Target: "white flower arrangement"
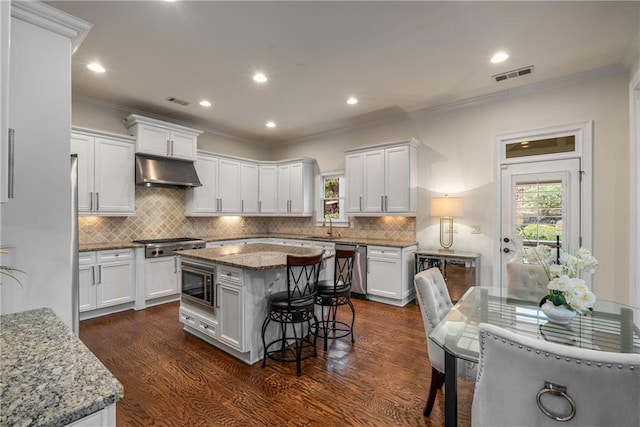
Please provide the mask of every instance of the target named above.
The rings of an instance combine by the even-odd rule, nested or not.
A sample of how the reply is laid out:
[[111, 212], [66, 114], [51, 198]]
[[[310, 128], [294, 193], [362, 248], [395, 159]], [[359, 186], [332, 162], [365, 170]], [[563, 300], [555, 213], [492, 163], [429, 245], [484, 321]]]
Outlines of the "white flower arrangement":
[[526, 253], [523, 257], [525, 261], [542, 265], [550, 280], [547, 287], [551, 292], [541, 300], [540, 305], [549, 300], [556, 306], [563, 306], [582, 314], [586, 314], [593, 309], [596, 299], [595, 295], [587, 288], [584, 280], [579, 277], [582, 272], [593, 273], [598, 265], [597, 259], [586, 249], [580, 248], [575, 256], [562, 250], [558, 250], [545, 245], [539, 245]]

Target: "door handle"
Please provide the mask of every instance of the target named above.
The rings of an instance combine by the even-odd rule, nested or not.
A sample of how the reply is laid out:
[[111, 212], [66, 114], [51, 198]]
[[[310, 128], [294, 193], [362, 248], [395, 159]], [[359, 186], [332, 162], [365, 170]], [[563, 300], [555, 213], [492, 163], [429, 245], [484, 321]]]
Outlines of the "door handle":
[[360, 196], [359, 199], [359, 211], [362, 212], [362, 196]]
[[262, 203], [260, 199], [258, 202], [258, 212], [262, 212]]
[[166, 155], [169, 156], [170, 156], [170, 140], [165, 141], [167, 142], [166, 147]]
[[388, 211], [388, 196], [386, 195], [384, 196], [385, 202], [385, 211]]
[[99, 276], [98, 284], [102, 284], [102, 265], [99, 265], [98, 268], [98, 274], [99, 272], [98, 276]]
[[93, 211], [93, 192], [90, 192], [90, 209], [88, 210]]
[[99, 192], [94, 193], [96, 194], [96, 211], [100, 210], [99, 209]]
[[15, 129], [8, 129], [8, 171], [7, 182], [8, 186], [7, 189], [7, 199], [14, 199], [14, 187], [15, 165]]
[[91, 266], [92, 272], [92, 285], [95, 285], [96, 283], [96, 270], [94, 265]]
[[244, 212], [244, 200], [241, 200], [241, 212]]
[[506, 237], [502, 240], [506, 243], [507, 243], [511, 240], [507, 237]]
[[512, 252], [512, 250], [508, 248], [503, 248], [503, 252], [506, 253]]
[[384, 196], [381, 195], [381, 211], [384, 211]]
[[172, 139], [171, 144], [171, 155], [173, 158], [174, 154], [174, 142]]
[[174, 274], [177, 274], [178, 272], [178, 262], [177, 264], [178, 257], [176, 256], [174, 256]]

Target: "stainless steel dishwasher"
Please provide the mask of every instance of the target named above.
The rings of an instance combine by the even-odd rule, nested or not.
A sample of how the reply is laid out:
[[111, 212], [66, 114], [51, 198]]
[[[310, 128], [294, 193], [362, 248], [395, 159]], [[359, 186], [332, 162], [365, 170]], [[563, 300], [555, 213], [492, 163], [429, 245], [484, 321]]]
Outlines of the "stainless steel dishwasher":
[[356, 298], [367, 299], [367, 247], [363, 245], [345, 244], [335, 244], [335, 250], [356, 250], [356, 254], [351, 291], [352, 296]]

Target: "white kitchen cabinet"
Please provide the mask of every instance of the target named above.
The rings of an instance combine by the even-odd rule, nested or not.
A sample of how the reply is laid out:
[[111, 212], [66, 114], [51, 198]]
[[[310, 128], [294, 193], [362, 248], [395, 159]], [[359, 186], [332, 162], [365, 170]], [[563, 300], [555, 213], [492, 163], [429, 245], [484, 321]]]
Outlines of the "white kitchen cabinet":
[[415, 216], [417, 208], [416, 202], [417, 196], [417, 149], [419, 142], [413, 138], [409, 140], [364, 147], [346, 151], [346, 172], [347, 192], [346, 197], [348, 214], [358, 216], [403, 215]]
[[202, 132], [202, 131], [189, 128], [154, 119], [140, 116], [135, 114], [131, 114], [126, 119], [125, 126], [131, 135], [136, 137], [136, 152], [165, 157], [169, 157], [194, 161], [196, 159], [197, 145], [197, 138]]
[[238, 161], [222, 157], [219, 160], [219, 167], [218, 190], [217, 188], [219, 208], [218, 212], [222, 214], [236, 214], [240, 213], [242, 208], [241, 195], [241, 165]]
[[145, 300], [150, 300], [162, 297], [166, 297], [180, 294], [180, 264], [178, 256], [170, 256], [168, 257], [146, 258], [144, 272]]
[[219, 161], [218, 157], [199, 154], [194, 164], [198, 176], [202, 184], [202, 187], [190, 188], [185, 190], [185, 214], [188, 216], [194, 216], [203, 215], [205, 216], [218, 214], [219, 210], [218, 191], [219, 169]]
[[278, 164], [277, 193], [277, 213], [282, 215], [311, 216], [313, 211], [314, 177], [314, 169], [315, 161], [309, 160], [305, 160], [292, 163]]
[[241, 209], [241, 213], [244, 215], [255, 215], [259, 213], [259, 164], [244, 162], [240, 163], [240, 187]]
[[375, 246], [368, 246], [367, 251], [367, 295], [370, 300], [401, 306], [405, 305], [414, 298], [413, 277], [413, 251], [417, 249], [417, 246], [411, 246], [404, 248], [385, 247]]
[[8, 201], [8, 192], [9, 144], [9, 70], [10, 48], [11, 8], [11, 2], [3, 0], [0, 4], [0, 103], [0, 197], [0, 203]]
[[127, 136], [108, 133], [84, 128], [73, 127], [71, 137], [71, 153], [78, 155], [78, 209], [80, 214], [85, 215], [120, 216], [135, 215], [135, 178], [133, 164], [135, 145], [135, 139]]
[[[9, 88], [1, 93], [0, 117], [7, 119], [0, 137], [1, 182], [5, 198], [9, 179], [9, 159], [6, 155], [8, 128], [15, 130], [15, 154], [11, 176], [14, 184], [14, 197], [1, 204], [0, 240], [2, 247], [9, 248], [9, 254], [1, 254], [3, 265], [13, 265], [28, 273], [21, 278], [23, 286], [0, 286], [0, 313], [7, 314], [48, 306], [69, 326], [73, 328], [74, 309], [71, 298], [73, 278], [77, 272], [72, 266], [72, 253], [70, 249], [72, 212], [71, 207], [70, 153], [71, 115], [71, 55], [92, 26], [43, 2], [19, 1], [1, 1], [0, 44], [0, 72], [8, 71], [8, 77], [3, 73], [0, 79]], [[8, 24], [6, 14], [10, 10], [11, 18]]]
[[92, 252], [82, 252], [79, 256], [79, 273], [80, 277], [79, 300], [79, 311], [83, 312], [133, 302], [135, 298], [135, 269], [134, 254], [132, 249], [113, 250]]
[[217, 317], [218, 321], [217, 330], [219, 340], [229, 346], [241, 352], [247, 351], [244, 336], [245, 325], [244, 327], [244, 296], [243, 275], [242, 270], [229, 267], [219, 267], [217, 274]]
[[273, 214], [277, 213], [277, 193], [278, 167], [274, 164], [259, 164], [259, 212], [262, 214]]

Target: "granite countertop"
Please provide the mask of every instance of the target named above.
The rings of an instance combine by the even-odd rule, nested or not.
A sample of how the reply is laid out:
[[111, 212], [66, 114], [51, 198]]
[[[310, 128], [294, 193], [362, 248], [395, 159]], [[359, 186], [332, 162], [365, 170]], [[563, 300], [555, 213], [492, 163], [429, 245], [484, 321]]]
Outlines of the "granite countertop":
[[44, 308], [0, 316], [0, 426], [42, 426], [53, 427], [66, 425], [101, 410], [122, 398], [124, 391], [122, 385], [73, 333], [67, 325], [49, 308]]
[[[181, 251], [179, 255], [182, 257], [195, 259], [235, 267], [256, 270], [262, 270], [286, 267], [287, 260], [287, 255], [293, 255], [308, 256], [320, 254], [320, 249], [256, 243], [257, 244], [236, 245], [219, 248], [196, 249]], [[334, 255], [333, 251], [325, 251], [325, 258], [330, 257]]]
[[[393, 240], [345, 237], [334, 237], [318, 235], [297, 235], [278, 233], [266, 233], [262, 234], [248, 234], [238, 235], [216, 236], [194, 237], [209, 242], [258, 238], [266, 238], [303, 240], [327, 242], [346, 244], [352, 244], [380, 246], [404, 248], [416, 245], [418, 241]], [[95, 243], [83, 244], [79, 245], [79, 252], [107, 250], [145, 247], [142, 244], [130, 241], [123, 242]]]

